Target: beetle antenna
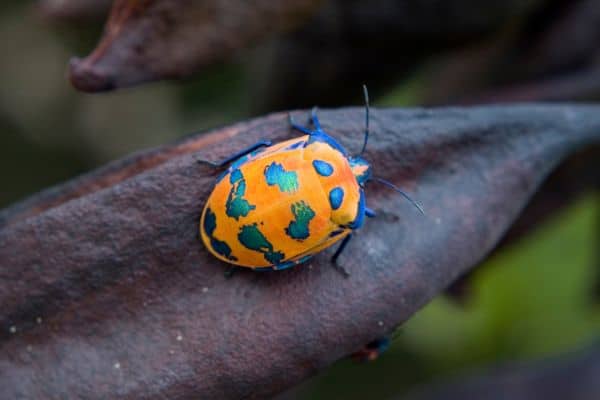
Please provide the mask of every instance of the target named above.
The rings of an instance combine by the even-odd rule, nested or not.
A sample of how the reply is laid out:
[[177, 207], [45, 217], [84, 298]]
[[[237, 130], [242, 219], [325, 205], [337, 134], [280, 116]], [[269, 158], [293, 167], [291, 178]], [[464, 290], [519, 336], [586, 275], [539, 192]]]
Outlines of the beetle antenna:
[[425, 213], [422, 207], [415, 201], [411, 198], [403, 191], [392, 183], [380, 178], [376, 177], [371, 177], [370, 180], [373, 180], [385, 185], [393, 189], [400, 194], [406, 199], [415, 207], [418, 209], [421, 214], [425, 215]]
[[368, 90], [366, 84], [363, 84], [363, 90], [365, 105], [365, 129], [364, 140], [361, 152], [360, 151], [359, 155], [362, 155], [366, 149], [367, 144], [369, 135], [369, 99]]

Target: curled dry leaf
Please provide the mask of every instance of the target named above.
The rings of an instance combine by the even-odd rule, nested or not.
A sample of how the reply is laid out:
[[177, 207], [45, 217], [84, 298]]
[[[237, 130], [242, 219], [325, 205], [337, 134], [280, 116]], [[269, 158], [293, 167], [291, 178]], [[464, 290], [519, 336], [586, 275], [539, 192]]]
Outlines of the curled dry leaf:
[[[380, 215], [367, 223], [339, 260], [352, 275], [346, 279], [330, 266], [331, 250], [317, 256], [307, 265], [276, 273], [241, 272], [228, 280], [222, 275], [227, 266], [213, 258], [197, 237], [199, 216], [218, 172], [194, 162], [199, 157], [217, 160], [260, 139], [282, 140], [292, 135], [284, 113], [245, 122], [132, 157], [42, 193], [2, 212], [0, 234], [0, 385], [6, 398], [264, 398], [294, 385], [403, 322], [461, 274], [477, 264], [492, 249], [545, 177], [565, 156], [587, 144], [600, 141], [600, 105], [523, 105], [469, 108], [372, 110], [372, 137], [366, 157], [373, 162], [374, 173], [408, 190], [425, 208], [427, 215], [423, 218], [406, 201], [384, 187], [368, 186], [367, 201]], [[362, 139], [363, 110], [357, 107], [321, 112], [323, 126], [349, 149], [359, 150]], [[294, 118], [304, 121], [308, 114], [297, 111]]]
[[110, 13], [103, 37], [94, 51], [84, 59], [74, 58], [70, 66], [70, 79], [74, 86], [83, 91], [101, 91], [156, 79], [175, 78], [188, 75], [198, 68], [221, 60], [234, 50], [247, 45], [275, 31], [287, 30], [302, 21], [318, 8], [322, 0], [290, 0], [283, 2], [264, 0], [248, 2], [213, 0], [196, 1], [184, 0], [116, 0]]
[[38, 0], [36, 6], [40, 13], [46, 18], [57, 21], [74, 21], [104, 18], [108, 13], [112, 0]]
[[[374, 0], [370, 2], [339, 0], [291, 0], [275, 2], [270, 1], [210, 0], [199, 2], [180, 0], [125, 1], [117, 0], [106, 25], [104, 36], [90, 56], [71, 61], [70, 79], [77, 88], [86, 91], [101, 91], [157, 80], [186, 76], [234, 54], [269, 36], [279, 36], [280, 40], [269, 52], [271, 56], [260, 55], [262, 67], [270, 66], [265, 78], [269, 83], [260, 98], [263, 110], [282, 109], [291, 105], [312, 104], [314, 88], [331, 88], [322, 95], [324, 104], [339, 104], [340, 100], [355, 97], [346, 82], [365, 80], [368, 76], [371, 87], [390, 85], [433, 53], [481, 40], [482, 36], [493, 33], [512, 20], [529, 14], [540, 5], [535, 1], [511, 0], [493, 4], [462, 0], [439, 2]], [[59, 18], [81, 14], [93, 5], [98, 7], [105, 1], [101, 0], [83, 2], [44, 0], [40, 3], [47, 16]], [[281, 34], [293, 30], [291, 35]]]

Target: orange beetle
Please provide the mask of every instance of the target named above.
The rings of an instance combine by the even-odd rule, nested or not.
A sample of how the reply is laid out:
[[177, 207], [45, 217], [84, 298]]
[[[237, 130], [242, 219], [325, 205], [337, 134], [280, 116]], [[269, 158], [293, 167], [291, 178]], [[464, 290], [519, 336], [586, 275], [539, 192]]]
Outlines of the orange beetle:
[[[228, 263], [257, 270], [282, 270], [306, 261], [315, 254], [341, 240], [341, 244], [331, 260], [335, 263], [352, 236], [352, 232], [362, 226], [365, 216], [374, 217], [375, 213], [366, 207], [363, 186], [369, 179], [376, 179], [390, 186], [390, 183], [371, 177], [370, 164], [359, 156], [349, 156], [346, 150], [322, 129], [314, 108], [311, 115], [314, 131], [298, 125], [289, 118], [293, 128], [303, 132], [304, 136], [274, 144], [267, 141], [262, 141], [213, 166], [222, 166], [232, 163], [219, 178], [204, 208], [200, 223], [200, 234], [205, 245], [214, 256]], [[368, 141], [368, 95], [364, 87], [366, 106], [366, 125], [363, 152]]]

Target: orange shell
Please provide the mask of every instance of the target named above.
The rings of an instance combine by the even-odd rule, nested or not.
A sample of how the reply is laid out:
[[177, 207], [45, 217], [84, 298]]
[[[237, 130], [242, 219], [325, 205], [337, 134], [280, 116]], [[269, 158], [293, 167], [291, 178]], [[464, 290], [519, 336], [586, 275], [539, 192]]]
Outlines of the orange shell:
[[[307, 144], [308, 136], [297, 138], [279, 143], [234, 162], [218, 180], [205, 206], [200, 223], [200, 232], [205, 245], [214, 256], [228, 263], [251, 268], [273, 267], [291, 262], [300, 262], [340, 240], [351, 232], [348, 225], [355, 220], [359, 211], [360, 188], [345, 156], [325, 142], [317, 141]], [[330, 175], [324, 176], [317, 172], [313, 164], [315, 160], [325, 161], [333, 169]], [[343, 199], [337, 209], [333, 209], [329, 193], [335, 188], [343, 191]]]

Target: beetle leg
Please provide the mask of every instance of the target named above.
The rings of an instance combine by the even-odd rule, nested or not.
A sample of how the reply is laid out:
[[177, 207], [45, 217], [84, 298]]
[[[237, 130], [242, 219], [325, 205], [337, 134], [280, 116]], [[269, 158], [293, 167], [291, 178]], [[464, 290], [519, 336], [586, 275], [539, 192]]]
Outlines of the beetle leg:
[[342, 266], [338, 264], [334, 264], [334, 268], [339, 272], [346, 278], [350, 277], [350, 275], [349, 271]]
[[292, 126], [292, 128], [300, 131], [308, 135], [312, 135], [314, 133], [310, 130], [300, 125], [296, 124], [291, 114], [288, 114], [288, 118], [291, 126]]
[[352, 233], [350, 233], [343, 239], [340, 245], [332, 257], [331, 261], [335, 268], [339, 270], [345, 277], [349, 277], [350, 275], [348, 271], [342, 266], [337, 263], [337, 261], [340, 255], [343, 251], [349, 242], [352, 237]]
[[214, 162], [207, 160], [199, 159], [195, 161], [201, 164], [208, 164], [214, 167], [218, 168], [230, 163], [241, 157], [246, 155], [259, 148], [264, 147], [271, 146], [272, 142], [268, 140], [262, 140], [248, 147], [219, 162]]
[[365, 215], [368, 217], [372, 218], [376, 217], [376, 215], [375, 211], [367, 207], [365, 207]]

